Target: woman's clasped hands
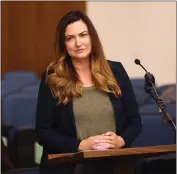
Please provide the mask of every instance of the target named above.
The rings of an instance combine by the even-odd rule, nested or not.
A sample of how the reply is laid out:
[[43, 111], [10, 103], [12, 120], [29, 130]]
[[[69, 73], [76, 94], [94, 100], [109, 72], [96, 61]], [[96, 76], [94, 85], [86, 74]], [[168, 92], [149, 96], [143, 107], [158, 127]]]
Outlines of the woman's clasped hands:
[[113, 132], [107, 132], [105, 133], [100, 135], [92, 136], [84, 140], [82, 140], [79, 146], [79, 151], [88, 150], [102, 150], [113, 149], [120, 148], [126, 145], [125, 144], [125, 143], [122, 137], [117, 135]]

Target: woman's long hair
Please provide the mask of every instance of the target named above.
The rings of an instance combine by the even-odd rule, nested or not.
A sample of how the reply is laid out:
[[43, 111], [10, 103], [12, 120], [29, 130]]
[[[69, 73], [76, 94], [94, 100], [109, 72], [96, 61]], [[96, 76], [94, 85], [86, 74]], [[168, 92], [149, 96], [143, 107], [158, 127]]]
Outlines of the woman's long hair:
[[[104, 55], [103, 49], [97, 33], [93, 25], [88, 16], [83, 13], [79, 11], [71, 11], [67, 13], [67, 14], [63, 16], [58, 25], [57, 30], [57, 34], [55, 46], [56, 46], [55, 51], [54, 59], [47, 68], [48, 76], [47, 74], [46, 82], [51, 90], [58, 99], [58, 104], [62, 103], [66, 104], [75, 96], [82, 96], [82, 91], [83, 87], [82, 83], [79, 79], [79, 77], [72, 63], [71, 58], [66, 52], [65, 43], [65, 32], [67, 25], [75, 22], [81, 20], [87, 25], [89, 34], [91, 39], [92, 46], [92, 50], [90, 56], [91, 67], [91, 71], [94, 83], [96, 88], [109, 93], [113, 93], [117, 97], [121, 96], [121, 92], [120, 88]], [[49, 73], [51, 70], [53, 73]]]

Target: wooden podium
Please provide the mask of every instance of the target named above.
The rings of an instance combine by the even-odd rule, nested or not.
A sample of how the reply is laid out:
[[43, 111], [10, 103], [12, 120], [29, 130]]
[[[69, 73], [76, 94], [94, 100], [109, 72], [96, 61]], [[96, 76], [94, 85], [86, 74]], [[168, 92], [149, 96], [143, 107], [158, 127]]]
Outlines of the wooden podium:
[[76, 163], [81, 162], [87, 160], [103, 159], [108, 158], [106, 159], [112, 160], [112, 162], [114, 166], [114, 173], [117, 174], [133, 174], [134, 172], [134, 162], [139, 159], [143, 158], [152, 157], [156, 157], [162, 155], [164, 155], [177, 152], [176, 151], [176, 143], [171, 145], [153, 146], [134, 148], [113, 149], [111, 150], [97, 151], [93, 150], [89, 151], [85, 151], [73, 153], [57, 154], [52, 154], [48, 155], [49, 164], [70, 163]]

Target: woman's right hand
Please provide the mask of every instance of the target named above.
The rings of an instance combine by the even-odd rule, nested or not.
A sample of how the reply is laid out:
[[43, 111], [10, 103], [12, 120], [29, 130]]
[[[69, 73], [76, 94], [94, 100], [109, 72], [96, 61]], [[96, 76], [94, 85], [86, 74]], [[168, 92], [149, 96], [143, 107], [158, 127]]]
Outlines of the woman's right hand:
[[[107, 142], [107, 140], [104, 135], [95, 135], [97, 136], [92, 136], [86, 139], [82, 140], [78, 148], [79, 151], [90, 150], [106, 150], [111, 148], [115, 148], [114, 145], [111, 144]], [[99, 140], [101, 140], [101, 144], [100, 142]]]

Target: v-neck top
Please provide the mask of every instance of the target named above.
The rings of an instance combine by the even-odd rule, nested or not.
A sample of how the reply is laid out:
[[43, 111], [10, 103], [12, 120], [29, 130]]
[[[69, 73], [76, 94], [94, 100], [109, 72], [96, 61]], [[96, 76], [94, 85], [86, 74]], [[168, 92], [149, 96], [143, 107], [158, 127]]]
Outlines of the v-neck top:
[[83, 96], [79, 97], [74, 97], [73, 100], [73, 108], [74, 114], [77, 133], [77, 138], [81, 140], [85, 139], [91, 136], [96, 136], [94, 135], [102, 134], [108, 131], [116, 132], [116, 125], [114, 112], [113, 107], [109, 98], [109, 97], [106, 92], [102, 91], [98, 89], [94, 86], [91, 87], [83, 87]]

